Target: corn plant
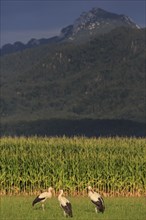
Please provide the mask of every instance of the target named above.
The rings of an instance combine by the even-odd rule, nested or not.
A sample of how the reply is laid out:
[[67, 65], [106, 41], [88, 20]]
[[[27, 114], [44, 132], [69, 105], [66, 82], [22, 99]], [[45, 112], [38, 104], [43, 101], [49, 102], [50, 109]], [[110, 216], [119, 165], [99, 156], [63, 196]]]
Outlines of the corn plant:
[[56, 137], [52, 138], [44, 137], [28, 137], [30, 138], [22, 137], [2, 137], [0, 143], [0, 150], [1, 154], [0, 161], [0, 190], [1, 194], [19, 194], [21, 193], [34, 194], [49, 187], [50, 185], [54, 187], [56, 191], [61, 188], [62, 188], [71, 194], [85, 194], [86, 192], [87, 185], [92, 185], [97, 190], [108, 195], [142, 195], [146, 189], [146, 146], [144, 138], [121, 138], [117, 137], [113, 138], [95, 138], [75, 137], [71, 138], [63, 137], [62, 138]]

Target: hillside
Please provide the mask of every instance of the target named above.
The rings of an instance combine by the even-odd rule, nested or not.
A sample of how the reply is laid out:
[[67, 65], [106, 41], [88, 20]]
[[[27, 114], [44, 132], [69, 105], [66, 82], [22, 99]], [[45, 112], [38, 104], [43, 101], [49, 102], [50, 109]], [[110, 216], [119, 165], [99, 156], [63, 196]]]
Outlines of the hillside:
[[89, 119], [127, 120], [139, 122], [145, 122], [145, 33], [145, 29], [136, 29], [120, 27], [106, 34], [101, 35], [83, 44], [77, 45], [72, 42], [67, 42], [60, 44], [43, 45], [39, 47], [26, 50], [1, 57], [1, 122], [2, 126], [1, 130], [2, 134], [14, 130], [20, 126], [21, 128], [21, 122], [29, 124], [29, 129], [31, 129], [31, 123], [53, 119], [53, 118], [60, 119]]

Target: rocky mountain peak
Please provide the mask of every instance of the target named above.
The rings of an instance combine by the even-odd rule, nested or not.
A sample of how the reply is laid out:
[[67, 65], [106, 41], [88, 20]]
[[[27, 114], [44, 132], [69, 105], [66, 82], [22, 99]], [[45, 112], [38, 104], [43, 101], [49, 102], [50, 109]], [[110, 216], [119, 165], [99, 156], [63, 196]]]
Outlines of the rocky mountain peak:
[[[123, 15], [121, 15], [114, 13], [109, 12], [104, 10], [103, 9], [94, 7], [89, 11], [88, 12], [84, 12], [74, 21], [73, 25], [70, 25], [62, 29], [61, 34], [61, 36], [70, 39], [68, 40], [73, 40], [78, 38], [82, 38], [82, 39], [86, 38], [86, 39], [90, 37], [91, 36], [93, 36], [109, 32], [111, 30], [117, 27], [124, 26], [134, 28], [141, 28], [133, 22], [128, 16], [121, 14]], [[83, 36], [87, 35], [86, 36], [86, 37]]]

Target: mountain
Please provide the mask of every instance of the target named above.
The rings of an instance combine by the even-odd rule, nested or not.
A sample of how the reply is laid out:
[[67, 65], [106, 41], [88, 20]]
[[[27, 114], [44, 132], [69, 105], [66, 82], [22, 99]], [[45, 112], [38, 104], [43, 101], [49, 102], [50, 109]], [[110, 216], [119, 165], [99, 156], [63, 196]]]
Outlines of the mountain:
[[[0, 110], [1, 118], [0, 135], [61, 135], [65, 134], [70, 136], [75, 135], [98, 136], [124, 136], [136, 136], [141, 137], [146, 135], [145, 98], [145, 52], [146, 54], [145, 40], [146, 28], [140, 28], [127, 17], [123, 15], [118, 15], [107, 12], [101, 9], [94, 8], [90, 12], [84, 13], [71, 25], [63, 28], [59, 36], [47, 39], [32, 39], [25, 45], [18, 41], [11, 47], [12, 53], [8, 51], [10, 45], [6, 46], [7, 54], [0, 57], [1, 72], [0, 79], [1, 92], [0, 101]], [[15, 53], [12, 47], [15, 45]]]
[[94, 8], [87, 12], [84, 12], [75, 20], [73, 24], [63, 28], [59, 36], [55, 36], [51, 38], [45, 39], [31, 39], [28, 43], [24, 44], [20, 42], [16, 42], [13, 44], [7, 44], [3, 46], [0, 50], [0, 52], [1, 56], [7, 54], [12, 53], [26, 49], [31, 48], [45, 44], [60, 43], [68, 41], [72, 41], [76, 43], [82, 43], [97, 36], [101, 34], [106, 33], [117, 27], [123, 26], [128, 27], [139, 29], [140, 27], [131, 20], [128, 16], [115, 14], [115, 13], [108, 12], [102, 9], [98, 8]]
[[11, 44], [9, 43], [4, 45], [0, 50], [0, 56], [2, 56], [8, 54], [14, 53], [20, 51], [24, 51], [22, 50], [33, 48], [41, 45], [48, 44], [57, 43], [61, 41], [62, 39], [57, 36], [53, 36], [55, 37], [52, 37], [48, 39], [43, 38], [36, 40], [38, 39], [33, 38], [26, 43], [28, 44], [25, 44], [21, 42], [18, 42], [20, 41], [13, 43], [15, 44]]
[[61, 33], [65, 38], [66, 39], [67, 38], [70, 40], [75, 40], [80, 42], [84, 42], [82, 41], [85, 40], [89, 39], [89, 37], [94, 37], [101, 34], [106, 33], [117, 27], [123, 26], [125, 27], [129, 27], [139, 29], [140, 27], [131, 20], [128, 16], [115, 14], [115, 13], [108, 12], [100, 8], [94, 8], [88, 12], [83, 12], [78, 19], [75, 20], [74, 24], [67, 27], [62, 30]]
[[[59, 134], [74, 131], [72, 134], [79, 134], [79, 127], [84, 131], [94, 134], [103, 133], [107, 136], [106, 128], [110, 134], [124, 134], [143, 135], [145, 134], [145, 56], [145, 29], [140, 29], [125, 27], [119, 27], [109, 32], [98, 36], [88, 42], [81, 44], [74, 44], [68, 41], [60, 44], [48, 44], [0, 57], [1, 69], [1, 95], [0, 99], [1, 103], [0, 107], [1, 121], [1, 135], [18, 135], [41, 134]], [[57, 130], [62, 128], [62, 133]], [[106, 124], [101, 124], [103, 120]], [[51, 121], [55, 119], [58, 121]], [[129, 121], [133, 122], [131, 125]], [[140, 124], [133, 124], [134, 122]]]

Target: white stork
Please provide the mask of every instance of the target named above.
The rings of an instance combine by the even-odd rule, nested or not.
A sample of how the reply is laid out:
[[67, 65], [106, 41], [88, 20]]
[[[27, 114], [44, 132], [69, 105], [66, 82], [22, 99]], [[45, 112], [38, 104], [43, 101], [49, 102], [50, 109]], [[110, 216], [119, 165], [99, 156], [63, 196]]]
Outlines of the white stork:
[[104, 201], [102, 197], [99, 193], [93, 191], [92, 187], [90, 186], [88, 186], [88, 195], [91, 200], [91, 202], [95, 205], [95, 209], [96, 213], [98, 212], [102, 212], [103, 213], [105, 209]]
[[44, 203], [47, 199], [52, 197], [52, 192], [53, 188], [51, 187], [49, 187], [47, 192], [44, 192], [37, 196], [32, 203], [32, 205], [33, 207], [36, 203], [41, 202], [42, 204], [42, 208], [44, 212]]
[[60, 190], [60, 195], [59, 193], [58, 199], [60, 203], [60, 207], [64, 210], [64, 214], [66, 217], [70, 216], [68, 217], [73, 217], [72, 208], [72, 206], [69, 200], [62, 196], [63, 194], [63, 190]]

